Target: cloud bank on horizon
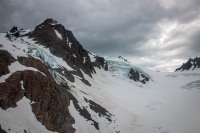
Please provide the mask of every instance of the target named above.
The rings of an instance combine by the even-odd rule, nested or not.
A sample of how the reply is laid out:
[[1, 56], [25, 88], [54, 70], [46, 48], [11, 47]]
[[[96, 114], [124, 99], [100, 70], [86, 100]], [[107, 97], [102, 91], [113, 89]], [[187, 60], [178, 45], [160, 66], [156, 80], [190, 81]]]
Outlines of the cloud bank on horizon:
[[146, 0], [55, 0], [57, 1], [51, 0], [0, 0], [0, 31], [8, 31], [11, 27], [15, 25], [21, 28], [27, 28], [34, 27], [45, 19], [50, 18], [56, 19], [59, 23], [63, 24], [67, 29], [72, 30], [76, 37], [85, 48], [93, 52], [104, 56], [117, 57], [120, 55], [125, 57], [137, 64], [145, 66], [152, 69], [157, 69], [163, 71], [173, 71], [190, 57], [200, 56], [199, 52], [200, 50], [200, 0], [152, 0], [154, 1]]

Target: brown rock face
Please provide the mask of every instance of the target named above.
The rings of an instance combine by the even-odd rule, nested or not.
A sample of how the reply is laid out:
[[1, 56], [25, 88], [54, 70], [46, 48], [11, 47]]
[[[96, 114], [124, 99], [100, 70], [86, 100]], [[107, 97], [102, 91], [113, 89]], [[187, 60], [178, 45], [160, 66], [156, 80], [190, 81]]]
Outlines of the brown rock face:
[[[19, 71], [12, 74], [4, 83], [0, 83], [0, 107], [4, 109], [8, 108], [9, 107], [14, 107], [16, 106], [16, 102], [20, 100], [23, 96], [25, 96], [33, 102], [35, 103], [31, 104], [33, 112], [36, 116], [36, 117], [40, 122], [46, 126], [46, 128], [52, 131], [57, 131], [61, 133], [68, 133], [74, 132], [74, 130], [71, 125], [74, 123], [74, 119], [72, 117], [69, 113], [68, 107], [69, 105], [69, 99], [67, 94], [67, 90], [64, 88], [62, 88], [58, 85], [50, 78], [45, 76], [39, 72], [29, 71], [31, 70], [24, 70], [26, 71], [19, 72]], [[21, 86], [21, 82], [23, 82], [23, 88], [26, 90], [23, 90]]]
[[37, 69], [41, 72], [43, 72], [46, 76], [51, 77], [51, 75], [48, 70], [49, 69], [48, 66], [43, 63], [39, 60], [34, 58], [28, 57], [30, 58], [22, 57], [18, 57], [17, 61], [18, 60], [22, 65], [24, 65], [28, 67], [32, 67]]
[[16, 60], [11, 56], [11, 54], [5, 50], [0, 50], [0, 76], [10, 73], [9, 72], [8, 66]]
[[[10, 107], [16, 107], [16, 102], [20, 100], [24, 96], [28, 98], [33, 103], [31, 104], [33, 113], [35, 114], [37, 119], [49, 130], [54, 131], [61, 133], [72, 133], [75, 131], [71, 125], [75, 122], [73, 118], [70, 114], [68, 109], [69, 103], [69, 98], [67, 92], [68, 86], [65, 85], [65, 88], [62, 87], [55, 82], [48, 70], [48, 67], [37, 59], [23, 57], [19, 57], [18, 60], [20, 63], [27, 66], [36, 68], [45, 74], [45, 75], [39, 72], [32, 71], [30, 70], [18, 71], [12, 74], [6, 81], [7, 82], [0, 83], [0, 106], [2, 109], [6, 109]], [[9, 61], [13, 61], [13, 57], [7, 53], [8, 52], [3, 51], [5, 54], [3, 57]], [[6, 67], [1, 67], [0, 71], [2, 72]]]
[[6, 79], [6, 82], [0, 83], [0, 95], [1, 99], [0, 100], [0, 107], [4, 109], [6, 109], [10, 107], [16, 107], [16, 102], [20, 100], [24, 95], [22, 90], [21, 87], [20, 81], [21, 81], [20, 77], [17, 76], [19, 75], [12, 75], [12, 78], [10, 75], [9, 79]]

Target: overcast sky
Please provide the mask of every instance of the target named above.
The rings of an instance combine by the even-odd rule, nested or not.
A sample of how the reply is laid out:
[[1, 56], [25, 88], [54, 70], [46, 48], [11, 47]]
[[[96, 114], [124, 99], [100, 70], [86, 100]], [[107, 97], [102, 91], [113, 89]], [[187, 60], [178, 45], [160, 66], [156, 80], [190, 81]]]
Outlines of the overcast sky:
[[172, 71], [188, 59], [193, 58], [200, 55], [200, 0], [0, 0], [0, 31], [8, 31], [14, 25], [20, 28], [33, 28], [42, 22], [47, 18], [52, 18], [64, 25], [66, 29], [71, 30], [82, 45], [86, 49], [102, 56], [113, 57], [123, 56], [138, 65], [146, 66], [146, 67], [163, 71]]

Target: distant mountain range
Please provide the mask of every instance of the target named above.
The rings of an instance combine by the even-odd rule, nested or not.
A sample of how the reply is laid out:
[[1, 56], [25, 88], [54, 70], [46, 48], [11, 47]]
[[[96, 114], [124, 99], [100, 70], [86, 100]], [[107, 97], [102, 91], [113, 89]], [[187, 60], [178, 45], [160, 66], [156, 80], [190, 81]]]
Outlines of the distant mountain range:
[[176, 71], [186, 71], [191, 70], [200, 69], [200, 57], [197, 57], [193, 59], [190, 58], [186, 63], [183, 63], [183, 65], [175, 70]]

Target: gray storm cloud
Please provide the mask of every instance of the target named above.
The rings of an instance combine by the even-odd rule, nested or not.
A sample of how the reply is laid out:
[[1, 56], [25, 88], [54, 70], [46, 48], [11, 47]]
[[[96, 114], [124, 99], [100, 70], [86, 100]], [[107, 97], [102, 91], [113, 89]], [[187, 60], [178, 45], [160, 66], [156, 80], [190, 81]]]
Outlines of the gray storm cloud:
[[8, 31], [14, 24], [20, 28], [33, 28], [47, 18], [51, 18], [55, 19], [66, 27], [67, 29], [72, 30], [75, 35], [82, 45], [87, 49], [98, 54], [105, 56], [117, 57], [119, 55], [125, 56], [136, 63], [155, 69], [166, 70], [173, 70], [185, 60], [191, 57], [199, 56], [200, 46], [200, 14], [199, 16], [200, 8], [200, 0], [155, 0], [151, 1], [147, 0], [55, 0], [0, 0], [0, 31]]

